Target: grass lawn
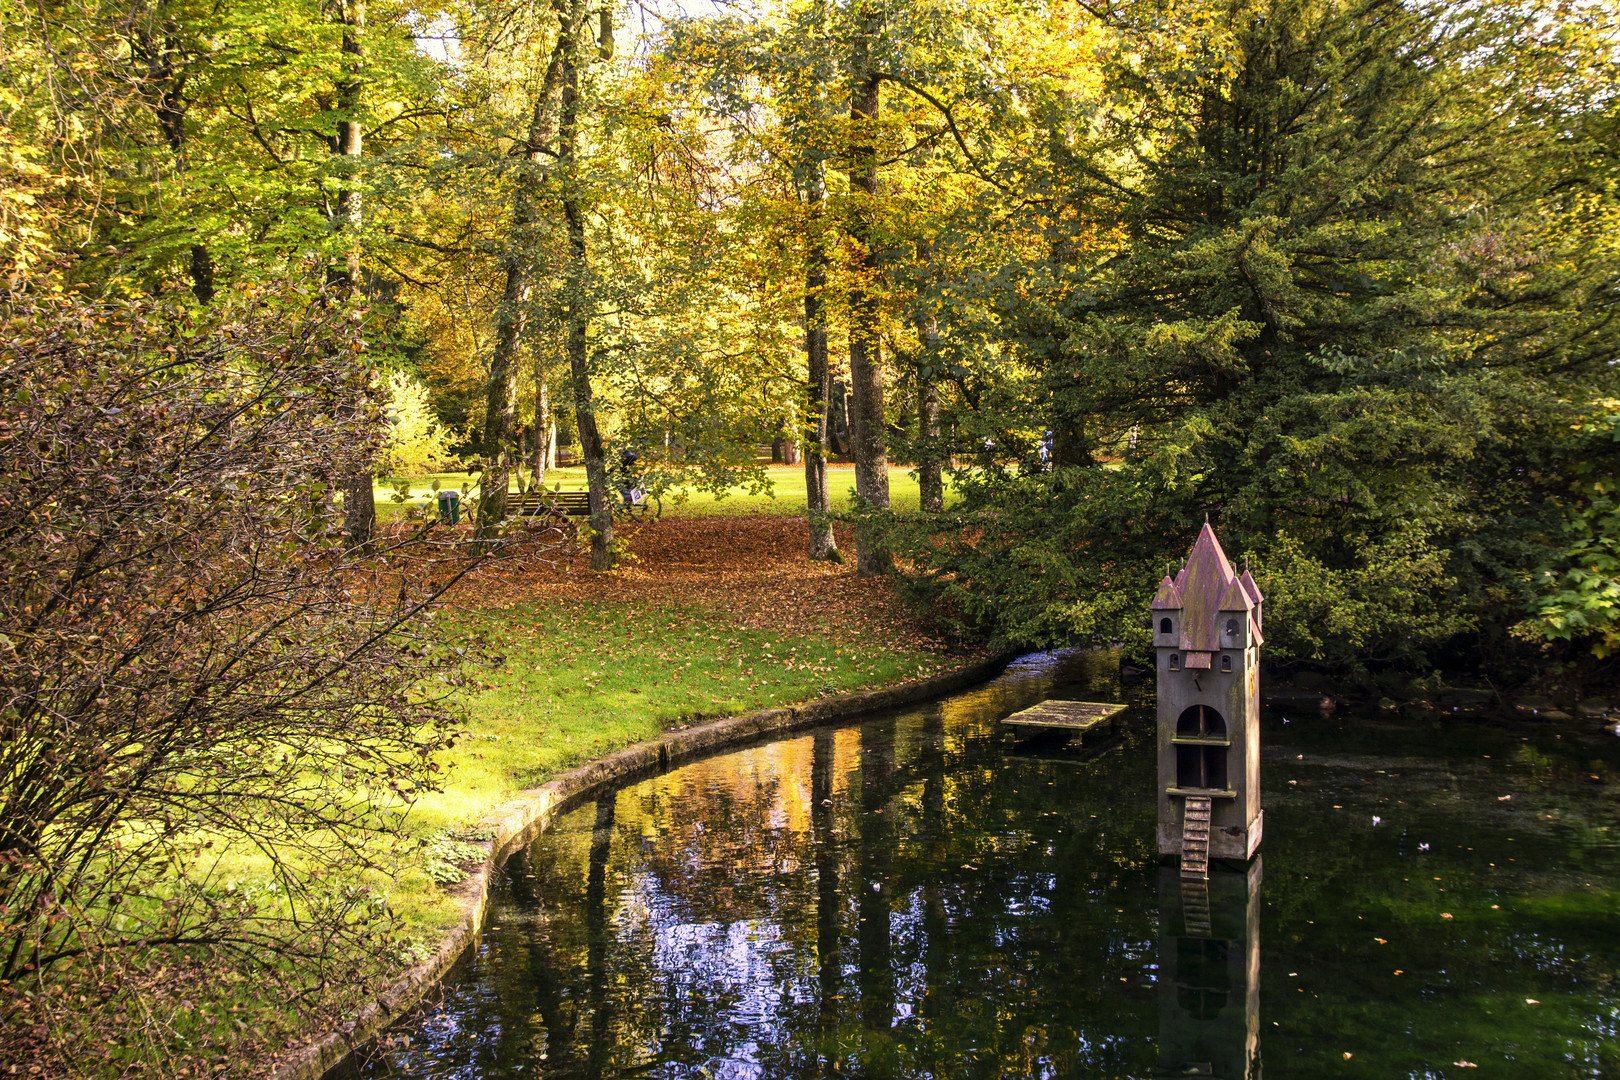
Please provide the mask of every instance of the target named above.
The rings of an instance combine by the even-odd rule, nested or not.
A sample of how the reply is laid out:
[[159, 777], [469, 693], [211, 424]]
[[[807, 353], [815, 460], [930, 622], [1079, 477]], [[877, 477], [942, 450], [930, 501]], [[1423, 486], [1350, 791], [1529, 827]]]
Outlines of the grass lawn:
[[457, 633], [483, 637], [493, 662], [466, 671], [467, 685], [442, 688], [460, 697], [468, 714], [466, 734], [444, 758], [444, 790], [420, 798], [405, 820], [421, 856], [394, 880], [391, 899], [422, 948], [457, 915], [443, 888], [459, 876], [444, 862], [457, 837], [475, 838], [480, 820], [516, 794], [584, 761], [652, 737], [672, 726], [925, 677], [965, 662], [901, 611], [886, 580], [856, 578], [851, 567], [808, 562], [802, 555], [804, 524], [796, 517], [748, 513], [748, 500], [693, 500], [666, 520], [625, 531], [633, 557], [621, 569], [599, 575], [584, 569], [583, 554], [571, 547], [560, 562], [486, 570], [455, 593], [443, 617]]
[[[807, 500], [803, 465], [786, 466], [772, 465], [766, 468], [771, 490], [753, 494], [740, 485], [718, 494], [683, 488], [666, 495], [663, 500], [664, 513], [682, 516], [802, 515]], [[435, 498], [431, 485], [437, 478], [442, 488], [459, 490], [469, 479], [466, 473], [441, 473], [422, 476], [392, 477], [378, 481], [375, 487], [379, 516], [388, 519], [398, 514], [404, 506], [430, 506]], [[920, 504], [917, 480], [908, 467], [890, 468], [891, 503], [896, 510], [916, 510]], [[853, 465], [831, 465], [828, 469], [833, 508], [838, 511], [849, 509], [855, 484]], [[586, 482], [583, 465], [548, 470], [545, 480], [548, 488], [560, 484], [563, 490], [585, 490]], [[404, 504], [392, 501], [399, 483], [409, 484], [410, 494]]]

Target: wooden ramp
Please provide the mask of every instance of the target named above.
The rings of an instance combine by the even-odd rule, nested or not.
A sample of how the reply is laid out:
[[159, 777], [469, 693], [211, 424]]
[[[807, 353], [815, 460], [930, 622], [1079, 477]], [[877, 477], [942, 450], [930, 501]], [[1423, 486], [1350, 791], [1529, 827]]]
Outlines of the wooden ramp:
[[1066, 739], [1077, 734], [1084, 736], [1114, 731], [1116, 716], [1127, 708], [1125, 704], [1049, 700], [1002, 719], [1001, 723], [1024, 737], [1044, 735]]
[[1207, 879], [1209, 838], [1212, 802], [1208, 796], [1189, 796], [1185, 799], [1181, 859], [1181, 874], [1183, 878]]

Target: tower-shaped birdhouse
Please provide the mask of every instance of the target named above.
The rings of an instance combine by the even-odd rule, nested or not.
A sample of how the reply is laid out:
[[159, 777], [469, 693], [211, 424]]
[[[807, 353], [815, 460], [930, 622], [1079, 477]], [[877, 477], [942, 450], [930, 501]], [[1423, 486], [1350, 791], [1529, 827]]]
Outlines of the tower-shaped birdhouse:
[[1205, 524], [1178, 575], [1164, 578], [1152, 603], [1153, 639], [1157, 655], [1159, 799], [1157, 841], [1160, 854], [1180, 854], [1183, 875], [1205, 876], [1209, 858], [1249, 859], [1260, 844], [1262, 829], [1259, 780], [1259, 695], [1258, 650], [1262, 640], [1262, 597], [1249, 572], [1235, 573], [1209, 524]]

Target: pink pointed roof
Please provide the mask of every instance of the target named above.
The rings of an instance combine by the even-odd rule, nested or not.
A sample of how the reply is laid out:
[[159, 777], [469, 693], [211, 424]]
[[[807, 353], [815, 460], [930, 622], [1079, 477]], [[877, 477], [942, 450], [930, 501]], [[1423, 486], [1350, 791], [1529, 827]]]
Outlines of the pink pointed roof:
[[1183, 598], [1179, 647], [1184, 650], [1215, 651], [1221, 648], [1217, 619], [1224, 593], [1237, 576], [1226, 557], [1210, 524], [1206, 521], [1174, 583]]
[[1184, 604], [1179, 590], [1167, 574], [1162, 581], [1151, 605], [1150, 610], [1180, 609]]
[[1254, 603], [1258, 605], [1263, 601], [1263, 597], [1248, 569], [1246, 567], [1239, 580]]
[[1252, 610], [1254, 602], [1242, 584], [1240, 578], [1233, 578], [1223, 591], [1219, 604], [1219, 610], [1223, 612], [1238, 611], [1246, 612]]

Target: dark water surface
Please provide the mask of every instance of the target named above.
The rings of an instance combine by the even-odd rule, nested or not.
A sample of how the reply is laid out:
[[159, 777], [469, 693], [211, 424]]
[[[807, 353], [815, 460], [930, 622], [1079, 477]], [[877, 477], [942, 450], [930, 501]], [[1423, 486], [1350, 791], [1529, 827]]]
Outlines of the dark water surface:
[[[497, 884], [490, 928], [435, 1005], [403, 1025], [361, 1075], [371, 1078], [1137, 1077], [1187, 1075], [1382, 1078], [1620, 1077], [1620, 911], [1617, 906], [1620, 740], [1595, 727], [1511, 719], [1267, 714], [1263, 739], [1265, 839], [1254, 865], [1213, 870], [1207, 889], [1188, 889], [1155, 856], [1152, 687], [1121, 691], [1112, 654], [1031, 655], [994, 682], [945, 701], [777, 741], [690, 765], [576, 809], [509, 862]], [[1133, 702], [1122, 739], [1096, 750], [1035, 755], [1008, 750], [997, 720], [1052, 695]]]

